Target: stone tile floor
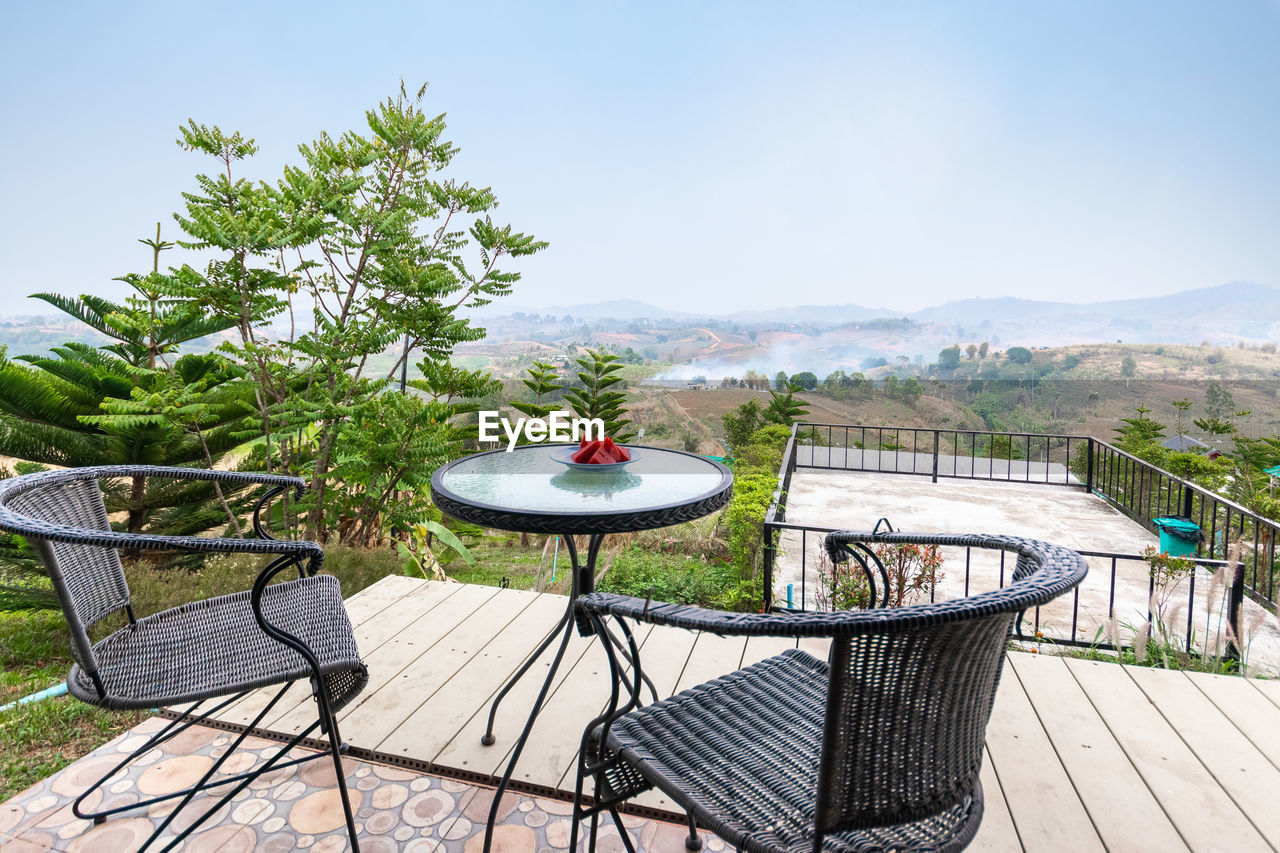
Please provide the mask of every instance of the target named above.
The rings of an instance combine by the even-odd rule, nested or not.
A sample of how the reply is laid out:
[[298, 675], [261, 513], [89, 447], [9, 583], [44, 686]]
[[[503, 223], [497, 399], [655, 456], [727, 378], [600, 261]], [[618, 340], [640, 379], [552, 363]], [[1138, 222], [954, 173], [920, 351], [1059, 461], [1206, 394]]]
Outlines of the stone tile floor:
[[[363, 853], [479, 853], [493, 790], [372, 762], [346, 760], [347, 776]], [[331, 761], [323, 759], [263, 775], [176, 848], [187, 853], [309, 850], [314, 852], [346, 850], [348, 839]], [[0, 847], [7, 853], [48, 851], [104, 853], [135, 850], [173, 808], [173, 801], [114, 816], [98, 826], [72, 815], [70, 803], [87, 786], [166, 723], [158, 718], [149, 720], [0, 806]], [[86, 803], [90, 807], [123, 805], [186, 786], [198, 780], [233, 739], [223, 730], [193, 727], [144, 756]], [[493, 848], [498, 853], [538, 853], [568, 849], [570, 803], [538, 797], [507, 794], [501, 808]], [[683, 851], [685, 834], [683, 826], [631, 817], [623, 818], [632, 841], [640, 851]], [[238, 773], [273, 753], [277, 744], [250, 737], [223, 768]], [[150, 848], [158, 851], [224, 792], [199, 795]], [[597, 849], [602, 853], [617, 853], [624, 848], [611, 820], [605, 816]], [[705, 850], [724, 851], [721, 840], [704, 835]]]

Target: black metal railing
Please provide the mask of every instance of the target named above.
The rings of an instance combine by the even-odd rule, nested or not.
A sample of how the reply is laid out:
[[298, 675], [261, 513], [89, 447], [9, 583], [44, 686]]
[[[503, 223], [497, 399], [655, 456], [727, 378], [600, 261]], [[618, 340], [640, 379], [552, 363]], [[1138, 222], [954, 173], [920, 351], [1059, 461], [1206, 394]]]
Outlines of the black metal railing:
[[[1280, 525], [1204, 488], [1184, 480], [1107, 443], [1088, 436], [985, 432], [968, 430], [891, 427], [802, 422], [793, 426], [778, 473], [779, 485], [765, 517], [763, 529], [764, 606], [774, 608], [773, 577], [782, 530], [825, 532], [827, 528], [787, 523], [786, 503], [796, 469], [841, 470], [930, 476], [933, 481], [951, 478], [1076, 487], [1101, 497], [1152, 532], [1157, 530], [1154, 519], [1164, 516], [1184, 516], [1199, 524], [1207, 537], [1197, 556], [1205, 565], [1224, 560], [1232, 541], [1240, 544], [1239, 560], [1243, 565], [1242, 593], [1276, 613], [1276, 583], [1280, 575], [1277, 553]], [[1141, 559], [1133, 555], [1116, 555], [1117, 559]], [[1106, 557], [1111, 552], [1087, 552]]]
[[[1092, 550], [1078, 551], [1090, 561], [1091, 572], [1084, 584], [1072, 590], [1069, 619], [1045, 620], [1042, 606], [1018, 619], [1013, 637], [1025, 641], [1045, 640], [1058, 645], [1117, 650], [1116, 639], [1104, 627], [1114, 620], [1129, 633], [1137, 635], [1133, 621], [1146, 622], [1153, 636], [1162, 622], [1152, 606], [1157, 586], [1144, 555]], [[1214, 635], [1226, 645], [1224, 657], [1238, 659], [1240, 651], [1234, 639], [1240, 632], [1240, 613], [1245, 591], [1245, 571], [1239, 564], [1222, 585], [1215, 617], [1206, 599], [1210, 596], [1211, 576], [1229, 563], [1224, 560], [1194, 558], [1196, 569], [1175, 586], [1166, 603], [1165, 630], [1176, 635], [1188, 654], [1195, 654]], [[799, 534], [790, 544], [800, 566], [789, 565], [787, 591], [780, 601], [767, 603], [771, 610], [781, 612], [823, 609], [830, 604], [822, 599], [830, 568], [821, 547], [821, 539], [840, 528], [773, 522], [774, 548], [785, 533]], [[974, 548], [964, 547], [962, 557], [954, 547], [940, 570], [940, 577], [954, 590], [959, 580], [948, 576], [963, 565], [962, 588], [958, 597], [967, 597], [993, 587], [1002, 588], [1012, 580], [1013, 565], [1004, 552], [988, 554], [980, 549], [978, 555], [999, 562], [986, 567], [974, 566]], [[1122, 564], [1148, 580], [1139, 594], [1123, 592], [1133, 584], [1117, 584]], [[1106, 596], [1106, 613], [1081, 613], [1081, 593]], [[919, 592], [922, 600], [934, 601], [939, 592], [937, 584]], [[1212, 618], [1198, 638], [1197, 601], [1201, 613]], [[766, 584], [774, 583], [772, 563], [766, 571]], [[985, 567], [984, 583], [974, 584], [975, 576]], [[1232, 634], [1226, 633], [1225, 624], [1237, 626]]]
[[1197, 523], [1206, 537], [1200, 552], [1203, 557], [1224, 559], [1232, 542], [1238, 542], [1246, 573], [1245, 586], [1247, 595], [1276, 612], [1276, 583], [1280, 568], [1277, 564], [1277, 541], [1280, 537], [1280, 524], [1257, 515], [1241, 505], [1161, 469], [1111, 445], [1095, 440], [1091, 449], [1086, 485], [1090, 492], [1105, 498], [1119, 510], [1150, 529], [1154, 529], [1153, 519], [1163, 516], [1183, 516]]
[[1086, 456], [1089, 437], [1024, 433], [999, 433], [967, 430], [814, 423], [799, 423], [793, 428], [795, 467], [928, 475], [936, 482], [940, 478], [958, 478], [1058, 485], [1080, 485], [1081, 481], [1072, 471], [1073, 462]]

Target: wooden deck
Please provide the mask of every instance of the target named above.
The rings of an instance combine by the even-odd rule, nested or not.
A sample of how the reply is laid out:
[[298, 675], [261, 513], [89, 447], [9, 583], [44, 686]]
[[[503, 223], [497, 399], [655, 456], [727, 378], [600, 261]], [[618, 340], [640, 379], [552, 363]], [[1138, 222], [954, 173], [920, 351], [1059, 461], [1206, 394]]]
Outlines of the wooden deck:
[[[1079, 851], [1276, 850], [1280, 826], [1280, 682], [1135, 668], [1012, 652], [1002, 680], [988, 734], [983, 776], [987, 811], [973, 850]], [[488, 587], [389, 577], [349, 599], [348, 606], [371, 678], [368, 688], [341, 716], [342, 734], [359, 756], [396, 761], [418, 769], [483, 781], [499, 775], [545, 674], [547, 662], [540, 662], [509, 695], [499, 714], [494, 747], [480, 745], [490, 699], [565, 610], [564, 597]], [[574, 635], [547, 706], [534, 729], [515, 780], [531, 792], [570, 791], [577, 745], [585, 721], [598, 712], [608, 695], [607, 664], [596, 643]], [[787, 642], [733, 639], [640, 625], [641, 655], [659, 691], [673, 692], [779, 652]], [[307, 691], [296, 687], [263, 721], [263, 732], [289, 735], [315, 719]], [[262, 708], [266, 698], [254, 694], [219, 715], [224, 724], [243, 726]], [[661, 811], [671, 806], [652, 791], [640, 803]]]

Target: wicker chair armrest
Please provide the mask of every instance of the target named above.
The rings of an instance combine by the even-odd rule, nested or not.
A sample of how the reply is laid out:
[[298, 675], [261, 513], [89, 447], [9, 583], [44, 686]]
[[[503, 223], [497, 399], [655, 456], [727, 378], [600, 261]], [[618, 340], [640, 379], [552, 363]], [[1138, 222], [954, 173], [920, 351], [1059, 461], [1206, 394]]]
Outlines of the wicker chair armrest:
[[844, 560], [843, 546], [853, 542], [917, 544], [1002, 550], [1016, 554], [1017, 561], [1012, 584], [969, 597], [886, 609], [826, 612], [808, 611], [789, 613], [732, 613], [607, 593], [591, 593], [574, 602], [581, 627], [592, 615], [621, 617], [729, 636], [835, 637], [881, 634], [899, 634], [971, 618], [976, 614], [1017, 613], [1049, 601], [1081, 583], [1087, 572], [1087, 562], [1075, 551], [1056, 545], [1017, 537], [977, 534], [870, 533], [844, 531], [828, 534], [826, 545], [836, 559]]
[[[817, 635], [814, 631], [806, 627], [804, 616], [822, 614], [768, 614], [719, 611], [695, 606], [660, 602], [613, 593], [596, 592], [579, 597], [575, 602], [575, 609], [581, 616], [598, 615], [602, 619], [608, 616], [623, 617], [638, 621], [699, 631], [708, 631], [725, 636], [767, 636], [794, 637]], [[580, 618], [579, 625], [586, 624], [587, 618]]]
[[62, 543], [137, 550], [172, 550], [220, 553], [256, 553], [307, 556], [317, 571], [324, 555], [320, 544], [306, 541], [275, 540], [268, 537], [258, 524], [255, 512], [255, 528], [264, 538], [248, 539], [138, 534], [84, 528], [33, 519], [16, 513], [8, 507], [8, 500], [32, 489], [78, 480], [144, 476], [230, 483], [240, 485], [266, 485], [272, 487], [262, 501], [286, 489], [292, 489], [297, 497], [305, 493], [306, 485], [301, 478], [270, 474], [161, 466], [101, 466], [45, 472], [0, 482], [0, 530]]

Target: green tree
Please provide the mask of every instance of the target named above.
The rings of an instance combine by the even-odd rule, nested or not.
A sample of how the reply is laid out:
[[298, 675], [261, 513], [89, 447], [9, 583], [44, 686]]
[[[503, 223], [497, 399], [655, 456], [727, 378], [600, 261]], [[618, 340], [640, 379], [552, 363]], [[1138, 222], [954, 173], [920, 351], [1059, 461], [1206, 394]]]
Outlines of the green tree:
[[1122, 419], [1123, 426], [1116, 428], [1117, 444], [1120, 448], [1150, 461], [1158, 461], [1162, 449], [1157, 446], [1159, 439], [1164, 437], [1164, 425], [1146, 416], [1152, 411], [1144, 405], [1139, 405], [1136, 410], [1138, 417]]
[[1122, 359], [1121, 366], [1121, 375], [1126, 378], [1132, 378], [1136, 372], [1137, 363], [1132, 355], [1127, 355]]
[[631, 421], [625, 418], [626, 393], [616, 388], [624, 380], [615, 374], [623, 368], [616, 356], [597, 350], [587, 350], [586, 355], [575, 362], [583, 369], [576, 374], [583, 387], [570, 389], [564, 392], [564, 397], [579, 417], [591, 419], [599, 418], [605, 423], [605, 433], [619, 442], [628, 442], [636, 436], [629, 428]]
[[408, 381], [418, 395], [384, 391], [362, 407], [344, 424], [337, 441], [332, 476], [344, 483], [344, 489], [335, 492], [329, 508], [337, 510], [337, 530], [342, 543], [369, 548], [376, 543], [386, 527], [406, 531], [419, 521], [439, 516], [429, 501], [431, 474], [441, 465], [461, 454], [464, 441], [477, 438], [475, 424], [459, 416], [478, 411], [478, 400], [498, 385], [483, 371], [464, 371], [444, 362], [424, 361], [418, 366], [425, 378]]
[[1175, 428], [1177, 436], [1182, 436], [1186, 434], [1184, 420], [1192, 405], [1190, 401], [1186, 399], [1176, 400], [1170, 402], [1175, 411]]
[[1015, 364], [1029, 364], [1032, 360], [1032, 354], [1030, 350], [1024, 347], [1018, 346], [1012, 346], [1007, 351], [1007, 356], [1010, 361]]
[[938, 366], [941, 370], [948, 371], [954, 370], [959, 366], [961, 351], [958, 346], [954, 346], [940, 350], [938, 361]]
[[784, 392], [770, 391], [771, 400], [764, 412], [764, 420], [768, 423], [780, 424], [788, 427], [809, 413], [802, 403], [794, 398], [794, 394], [802, 390], [799, 383], [788, 383]]
[[[350, 422], [360, 419], [412, 351], [431, 363], [445, 362], [456, 344], [483, 336], [456, 312], [509, 294], [520, 276], [498, 265], [540, 251], [547, 244], [491, 220], [495, 193], [449, 176], [458, 149], [444, 137], [444, 115], [429, 115], [421, 109], [425, 87], [411, 97], [402, 85], [399, 94], [366, 113], [367, 133], [347, 132], [337, 139], [326, 134], [300, 148], [301, 164], [287, 167], [276, 184], [253, 183], [235, 175], [237, 164], [258, 151], [254, 140], [191, 122], [181, 129], [180, 146], [215, 158], [217, 173], [197, 176], [198, 192], [184, 194], [185, 211], [175, 217], [189, 238], [181, 245], [215, 255], [201, 271], [184, 266], [181, 276], [198, 288], [203, 306], [211, 315], [234, 319], [240, 342], [226, 348], [253, 380], [263, 465], [300, 474], [309, 480], [307, 519], [311, 535], [326, 540], [339, 513], [326, 513], [332, 492], [349, 491], [352, 482], [333, 477], [339, 440]], [[387, 374], [373, 374], [370, 360], [404, 340]], [[262, 334], [267, 322], [287, 312], [290, 333], [276, 340]], [[350, 505], [351, 495], [336, 494], [338, 506]], [[309, 322], [297, 323], [299, 312], [309, 312]]]
[[[159, 254], [171, 246], [157, 237], [138, 241], [153, 249], [151, 273], [120, 277], [133, 291], [121, 304], [90, 295], [75, 299], [47, 293], [34, 295], [116, 341], [99, 348], [76, 342], [53, 348], [51, 356], [21, 356], [28, 367], [0, 357], [0, 454], [44, 465], [68, 467], [121, 464], [212, 466], [226, 451], [243, 441], [250, 394], [235, 367], [219, 356], [189, 354], [173, 359], [180, 345], [230, 327], [230, 320], [203, 314], [189, 284], [159, 271]], [[128, 494], [126, 530], [141, 533], [156, 510], [175, 500], [174, 483], [164, 482], [149, 490], [146, 478], [136, 477]], [[163, 532], [200, 532], [196, 514], [188, 513], [189, 522]], [[214, 494], [207, 484], [188, 484], [186, 494]]]
[[785, 372], [780, 370], [775, 374], [774, 381], [774, 390], [778, 391], [782, 391], [788, 386], [788, 378]]
[[801, 390], [810, 391], [814, 390], [818, 387], [819, 382], [815, 374], [809, 371], [805, 371], [793, 375], [790, 379], [790, 384], [796, 386]]
[[909, 406], [914, 407], [924, 392], [924, 387], [917, 377], [912, 376], [903, 381], [898, 392], [904, 402]]
[[553, 365], [540, 361], [534, 361], [533, 365], [527, 370], [528, 376], [523, 382], [534, 394], [534, 400], [530, 402], [512, 401], [511, 405], [519, 411], [534, 418], [546, 418], [557, 406], [542, 401], [549, 398], [564, 387], [558, 380], [558, 374]]
[[726, 443], [732, 452], [746, 446], [751, 436], [765, 424], [765, 419], [763, 409], [755, 399], [751, 399], [740, 405], [736, 410], [722, 414], [722, 421], [725, 427]]

